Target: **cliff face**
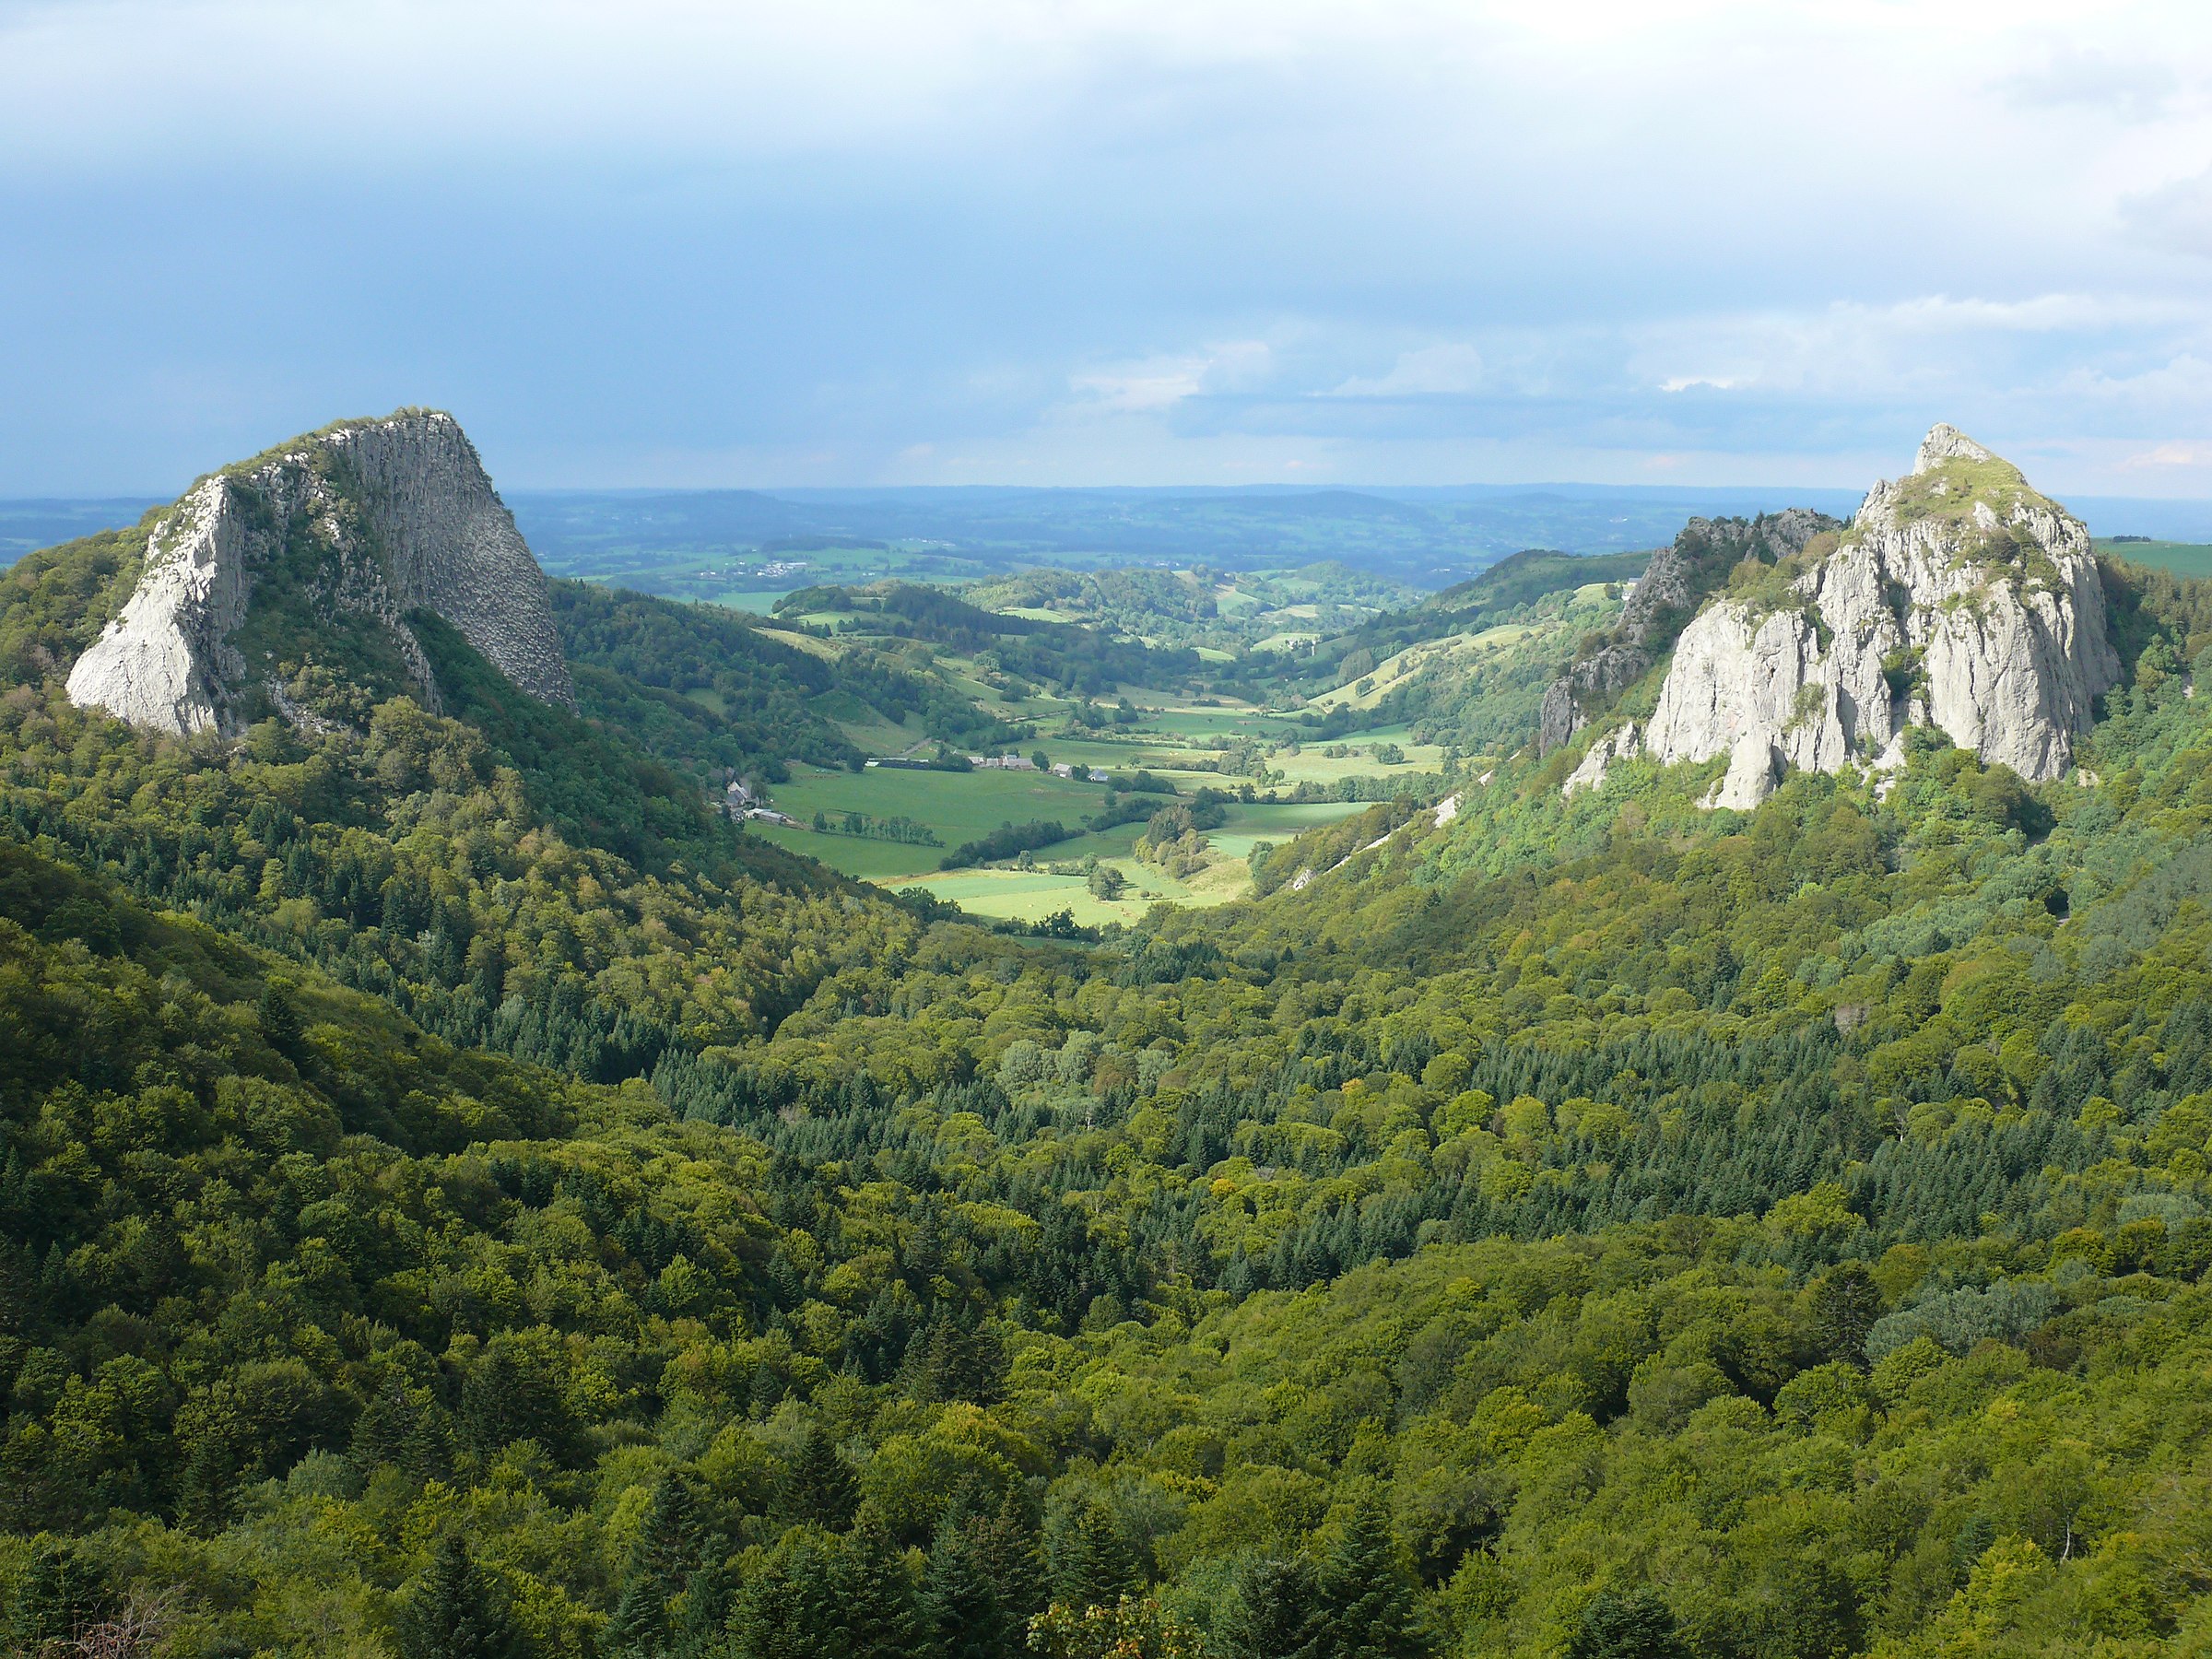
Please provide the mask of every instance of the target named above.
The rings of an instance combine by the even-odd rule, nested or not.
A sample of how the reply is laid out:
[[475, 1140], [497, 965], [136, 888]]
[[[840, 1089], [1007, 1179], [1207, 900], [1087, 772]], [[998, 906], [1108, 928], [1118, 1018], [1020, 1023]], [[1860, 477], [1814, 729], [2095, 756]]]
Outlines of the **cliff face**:
[[[573, 691], [554, 629], [544, 577], [458, 423], [443, 413], [408, 410], [387, 419], [349, 423], [296, 440], [252, 464], [200, 481], [152, 531], [141, 580], [124, 609], [74, 666], [66, 686], [73, 703], [105, 709], [134, 724], [177, 734], [237, 731], [262, 708], [312, 720], [284, 683], [313, 669], [317, 638], [391, 661], [419, 700], [437, 705], [429, 662], [404, 617], [418, 607], [442, 617], [518, 688], [541, 700], [572, 707]], [[249, 653], [255, 623], [265, 621], [266, 647]]]
[[1692, 519], [1669, 546], [1657, 550], [1623, 606], [1621, 618], [1609, 641], [1577, 662], [1547, 688], [1540, 707], [1537, 742], [1539, 754], [1548, 754], [1567, 742], [1590, 718], [1649, 670], [1700, 602], [1745, 559], [1761, 554], [1771, 559], [1794, 556], [1818, 533], [1841, 527], [1834, 521], [1805, 508], [1748, 519]]
[[1746, 809], [1762, 802], [1790, 768], [1835, 771], [1847, 762], [1895, 764], [1905, 728], [1924, 724], [2033, 781], [2061, 776], [2072, 764], [2074, 738], [2091, 723], [2095, 699], [2117, 682], [2120, 665], [2107, 637], [2103, 591], [2088, 534], [2080, 523], [2030, 488], [2017, 470], [1950, 427], [1937, 426], [1924, 443], [1910, 476], [1874, 487], [1836, 547], [1800, 570], [1783, 565], [1759, 592], [1724, 594], [1684, 629], [1649, 725], [1608, 739], [1613, 754], [1644, 752], [1665, 762], [1730, 757], [1729, 770], [1708, 804]]

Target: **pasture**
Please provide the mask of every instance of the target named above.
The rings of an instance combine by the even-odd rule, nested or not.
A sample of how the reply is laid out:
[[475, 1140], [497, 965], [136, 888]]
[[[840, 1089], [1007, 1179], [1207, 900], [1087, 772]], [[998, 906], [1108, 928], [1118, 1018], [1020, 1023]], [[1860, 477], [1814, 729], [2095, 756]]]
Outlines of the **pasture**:
[[[980, 916], [1033, 922], [1066, 909], [1084, 925], [1135, 922], [1155, 903], [1204, 907], [1242, 897], [1249, 889], [1248, 856], [1258, 841], [1284, 842], [1302, 830], [1364, 809], [1357, 803], [1236, 804], [1227, 807], [1227, 821], [1207, 837], [1215, 854], [1207, 867], [1180, 880], [1133, 856], [1144, 825], [1137, 821], [1084, 834], [1032, 853], [1036, 869], [981, 868], [947, 872], [938, 868], [946, 851], [1011, 818], [1055, 818], [1071, 827], [1102, 803], [1101, 788], [1022, 773], [903, 771], [877, 768], [860, 774], [805, 771], [776, 792], [779, 807], [806, 820], [816, 809], [909, 817], [937, 830], [947, 846], [931, 848], [753, 823], [749, 830], [849, 875], [893, 888], [918, 886]], [[1105, 901], [1090, 894], [1087, 876], [1068, 868], [1093, 859], [1113, 866], [1128, 884], [1121, 898]]]

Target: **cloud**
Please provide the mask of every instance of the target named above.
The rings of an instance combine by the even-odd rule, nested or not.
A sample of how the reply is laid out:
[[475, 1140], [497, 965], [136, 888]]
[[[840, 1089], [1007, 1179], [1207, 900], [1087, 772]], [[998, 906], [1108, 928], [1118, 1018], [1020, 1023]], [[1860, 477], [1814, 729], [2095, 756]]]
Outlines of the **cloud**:
[[2135, 363], [2147, 343], [2172, 346], [2212, 325], [2212, 307], [2200, 300], [2124, 294], [2049, 293], [2009, 300], [1927, 294], [1879, 304], [1842, 300], [1815, 308], [1661, 318], [1623, 330], [1627, 371], [1632, 382], [1673, 394], [1698, 388], [1853, 397], [1952, 388], [1961, 394], [2054, 376], [2052, 370], [2098, 361]]
[[1394, 398], [1460, 394], [1475, 392], [1483, 382], [1483, 358], [1475, 347], [1463, 341], [1429, 346], [1400, 353], [1389, 372], [1375, 378], [1349, 377], [1333, 388], [1329, 394], [1340, 397]]
[[[2092, 453], [2102, 469], [2211, 424], [2212, 8], [2178, 0], [833, 0], [781, 8], [707, 0], [0, 0], [0, 313], [36, 324], [0, 332], [0, 492], [161, 486], [338, 413], [429, 399], [453, 404], [515, 482], [650, 482], [677, 456], [694, 482], [723, 455], [857, 482], [987, 461], [1011, 477], [1255, 477], [1297, 465], [1335, 477], [1637, 476], [1650, 455], [1709, 476], [1826, 476], [1844, 483], [1937, 418]], [[273, 295], [300, 325], [268, 327]]]
[[2126, 195], [2119, 206], [2122, 219], [2139, 240], [2164, 250], [2196, 256], [2212, 256], [2212, 168], [2203, 172]]
[[1080, 406], [1117, 413], [1147, 413], [1166, 410], [1192, 397], [1248, 389], [1265, 376], [1272, 361], [1272, 348], [1263, 340], [1222, 342], [1185, 355], [1161, 355], [1070, 375], [1068, 383]]
[[2084, 108], [2109, 112], [2129, 122], [2147, 121], [2166, 112], [2182, 90], [2182, 80], [2170, 62], [2116, 58], [2097, 48], [2067, 44], [2050, 49], [2039, 61], [1994, 77], [1993, 87], [2014, 106], [2030, 110]]
[[2199, 468], [2212, 466], [2212, 443], [2200, 442], [2167, 441], [2145, 452], [2127, 456], [2117, 464], [2122, 467], [2132, 470], [2148, 469]]

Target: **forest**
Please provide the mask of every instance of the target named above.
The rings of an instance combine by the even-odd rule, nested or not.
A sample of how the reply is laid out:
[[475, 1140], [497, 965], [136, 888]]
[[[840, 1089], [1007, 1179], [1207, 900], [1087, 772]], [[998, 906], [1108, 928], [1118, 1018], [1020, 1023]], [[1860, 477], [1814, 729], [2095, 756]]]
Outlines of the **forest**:
[[[2031, 784], [1923, 732], [1893, 783], [1799, 773], [1754, 815], [1698, 809], [1715, 768], [1626, 765], [1605, 794], [1559, 795], [1573, 754], [1519, 752], [1366, 808], [1272, 847], [1249, 900], [1103, 933], [991, 931], [926, 897], [903, 901], [776, 847], [713, 806], [724, 772], [844, 753], [806, 711], [827, 689], [919, 710], [929, 695], [890, 649], [830, 663], [691, 606], [557, 589], [581, 713], [527, 703], [458, 637], [421, 618], [445, 712], [385, 695], [349, 730], [258, 723], [238, 741], [151, 736], [68, 705], [60, 677], [128, 590], [138, 546], [123, 531], [25, 559], [0, 582], [0, 1638], [17, 1653], [315, 1654], [1146, 1659], [2146, 1654], [2212, 1643], [2212, 587], [2108, 565], [2125, 673], [2080, 757], [2098, 782]], [[1146, 842], [1171, 857], [1214, 802], [1147, 799]], [[897, 600], [887, 613], [918, 633], [972, 626], [963, 609]], [[1065, 676], [1107, 675], [1114, 657], [1086, 642]], [[1041, 653], [1062, 633], [994, 634]]]

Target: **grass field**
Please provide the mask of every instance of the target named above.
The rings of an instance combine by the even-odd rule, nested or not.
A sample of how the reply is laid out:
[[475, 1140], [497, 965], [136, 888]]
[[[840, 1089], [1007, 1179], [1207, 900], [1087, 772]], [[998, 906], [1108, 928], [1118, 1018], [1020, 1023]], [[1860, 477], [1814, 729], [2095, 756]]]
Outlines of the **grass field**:
[[1208, 837], [1218, 853], [1238, 859], [1248, 858], [1254, 843], [1263, 840], [1279, 843], [1314, 827], [1365, 810], [1363, 803], [1300, 803], [1276, 805], [1259, 804], [1231, 807], [1227, 824]]
[[933, 848], [755, 824], [750, 828], [779, 844], [809, 854], [850, 875], [872, 879], [935, 870], [947, 852], [1005, 823], [1054, 818], [1071, 827], [1100, 809], [1102, 788], [1040, 773], [983, 770], [962, 773], [877, 768], [855, 773], [794, 765], [791, 780], [772, 791], [776, 807], [806, 824], [816, 811], [858, 811], [880, 818], [905, 817], [930, 827], [945, 844]]
[[893, 888], [917, 885], [981, 916], [1034, 922], [1066, 909], [1083, 924], [1136, 921], [1156, 902], [1204, 907], [1241, 897], [1249, 888], [1247, 860], [1256, 841], [1284, 841], [1301, 830], [1363, 809], [1359, 803], [1231, 805], [1224, 825], [1208, 836], [1217, 856], [1206, 869], [1181, 881], [1133, 857], [1133, 848], [1144, 827], [1137, 821], [1086, 834], [1034, 853], [1038, 865], [1070, 865], [1094, 857], [1119, 869], [1129, 885], [1124, 898], [1109, 902], [1092, 897], [1085, 876], [1047, 870], [977, 869], [946, 872], [937, 868], [947, 850], [1007, 821], [1054, 817], [1071, 827], [1101, 805], [1101, 789], [1030, 773], [948, 773], [876, 769], [854, 775], [798, 767], [792, 781], [775, 790], [778, 806], [806, 822], [816, 809], [909, 817], [935, 830], [947, 845], [938, 849], [756, 824], [749, 830], [852, 876]]
[[2108, 540], [2096, 543], [2098, 550], [2136, 564], [2169, 571], [2181, 577], [2199, 579], [2212, 577], [2212, 545], [2193, 544], [2163, 541], [2113, 543]]
[[[1136, 921], [1155, 903], [1199, 906], [1226, 902], [1250, 891], [1248, 856], [1260, 841], [1282, 842], [1306, 829], [1363, 809], [1363, 802], [1232, 806], [1227, 822], [1208, 837], [1214, 854], [1206, 868], [1180, 880], [1134, 858], [1142, 822], [1123, 824], [1033, 852], [1033, 868], [941, 870], [946, 853], [1006, 824], [1050, 818], [1072, 829], [1102, 808], [1106, 788], [1036, 771], [943, 772], [881, 767], [851, 773], [794, 764], [792, 779], [773, 790], [773, 805], [800, 822], [796, 829], [756, 824], [751, 832], [853, 877], [894, 888], [920, 886], [982, 916], [1036, 922], [1065, 909], [1085, 924]], [[1074, 723], [1080, 702], [1046, 686], [1020, 687], [972, 656], [933, 651], [935, 673], [985, 712], [1038, 733], [1016, 746], [1025, 756], [1041, 750], [1051, 761], [1121, 773], [1150, 771], [1187, 795], [1206, 787], [1233, 791], [1246, 780], [1215, 771], [1216, 744], [1280, 743], [1292, 726], [1280, 711], [1170, 688], [1116, 687], [1104, 700], [1127, 700], [1138, 712], [1135, 724], [1087, 728]], [[1308, 741], [1296, 756], [1277, 751], [1269, 763], [1291, 783], [1330, 784], [1350, 775], [1412, 776], [1440, 769], [1441, 749], [1415, 744], [1400, 728], [1349, 734], [1340, 745]], [[912, 753], [923, 743], [919, 720], [895, 726], [849, 698], [821, 699], [821, 707], [865, 753], [880, 756]], [[810, 826], [817, 812], [909, 818], [930, 829], [940, 844], [932, 846], [815, 832]], [[1121, 871], [1128, 886], [1112, 902], [1093, 898], [1079, 865], [1100, 861]], [[834, 658], [862, 637], [839, 633], [825, 641], [777, 628], [772, 633], [803, 650]], [[1381, 742], [1396, 743], [1406, 757], [1400, 766], [1383, 767], [1371, 751]]]
[[1109, 922], [1135, 923], [1157, 900], [1142, 897], [1134, 889], [1119, 900], [1105, 901], [1092, 896], [1084, 877], [1031, 871], [985, 869], [942, 874], [916, 879], [912, 885], [923, 886], [937, 898], [957, 903], [975, 916], [1038, 923], [1061, 911], [1069, 911], [1079, 924], [1097, 925]]
[[[1309, 781], [1327, 784], [1347, 776], [1394, 776], [1442, 771], [1442, 746], [1417, 744], [1411, 740], [1409, 728], [1404, 724], [1353, 733], [1335, 745], [1313, 742], [1302, 744], [1297, 756], [1278, 751], [1270, 763], [1292, 784]], [[1374, 747], [1387, 743], [1396, 743], [1406, 758], [1402, 764], [1385, 767], [1373, 757]], [[1342, 747], [1352, 752], [1330, 757], [1323, 751], [1329, 747]]]

